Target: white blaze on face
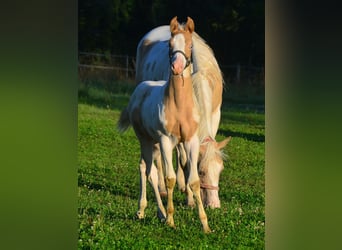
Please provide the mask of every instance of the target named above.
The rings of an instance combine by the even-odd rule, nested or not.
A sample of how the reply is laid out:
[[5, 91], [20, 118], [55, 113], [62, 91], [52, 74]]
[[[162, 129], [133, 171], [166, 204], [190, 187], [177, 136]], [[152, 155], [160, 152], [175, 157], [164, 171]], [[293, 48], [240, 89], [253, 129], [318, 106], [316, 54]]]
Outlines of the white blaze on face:
[[[206, 161], [202, 158], [199, 169], [200, 169], [199, 173], [202, 187], [201, 192], [201, 196], [204, 204], [212, 208], [220, 208], [219, 189], [218, 191], [219, 184], [219, 180], [220, 174], [223, 169], [223, 161], [214, 155], [214, 157], [206, 158]], [[205, 167], [208, 163], [210, 166]], [[207, 148], [208, 151], [211, 148]]]
[[[185, 67], [186, 63], [186, 59], [184, 55], [181, 53], [177, 52], [174, 54], [172, 54], [171, 62], [172, 66], [172, 70], [174, 74], [181, 74], [183, 71]], [[174, 36], [170, 42], [173, 47], [172, 46], [172, 51], [180, 51], [184, 52], [185, 50], [185, 39], [183, 35], [182, 34], [178, 34]]]

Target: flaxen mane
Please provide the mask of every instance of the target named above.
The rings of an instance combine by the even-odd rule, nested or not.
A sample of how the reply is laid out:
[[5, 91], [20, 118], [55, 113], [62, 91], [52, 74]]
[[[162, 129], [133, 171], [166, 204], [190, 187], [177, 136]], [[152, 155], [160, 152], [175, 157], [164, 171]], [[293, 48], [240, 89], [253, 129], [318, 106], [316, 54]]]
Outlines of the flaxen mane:
[[[202, 111], [199, 131], [199, 135], [201, 142], [209, 134], [210, 137], [214, 139], [217, 131], [213, 131], [212, 126], [212, 114], [216, 109], [220, 107], [222, 99], [223, 79], [222, 74], [213, 53], [211, 49], [197, 33], [193, 33], [193, 74], [192, 78], [193, 80], [194, 92], [199, 105], [198, 110]], [[213, 103], [213, 98], [217, 99], [217, 103]], [[215, 89], [219, 95], [214, 97], [215, 92]]]

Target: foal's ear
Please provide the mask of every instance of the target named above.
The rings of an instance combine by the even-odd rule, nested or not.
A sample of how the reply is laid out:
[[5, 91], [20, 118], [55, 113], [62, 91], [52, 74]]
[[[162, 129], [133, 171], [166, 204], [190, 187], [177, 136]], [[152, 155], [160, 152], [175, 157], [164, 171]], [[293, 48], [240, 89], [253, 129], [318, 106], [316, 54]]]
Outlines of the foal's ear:
[[185, 26], [185, 30], [190, 32], [191, 33], [193, 32], [195, 27], [193, 19], [192, 19], [189, 17], [187, 17], [187, 22]]
[[171, 34], [174, 34], [177, 30], [178, 32], [178, 27], [179, 29], [178, 25], [177, 16], [176, 16], [171, 20], [170, 24], [170, 28]]
[[222, 141], [217, 143], [218, 150], [219, 149], [221, 149], [225, 147], [231, 139], [231, 136], [228, 137]]

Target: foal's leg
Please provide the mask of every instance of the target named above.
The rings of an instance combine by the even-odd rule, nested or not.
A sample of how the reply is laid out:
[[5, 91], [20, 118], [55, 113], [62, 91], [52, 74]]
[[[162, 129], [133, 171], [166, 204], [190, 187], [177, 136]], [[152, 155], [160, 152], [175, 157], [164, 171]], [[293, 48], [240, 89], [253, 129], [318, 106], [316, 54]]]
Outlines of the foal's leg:
[[177, 181], [179, 188], [182, 192], [185, 192], [187, 197], [186, 202], [188, 206], [194, 207], [195, 203], [193, 197], [193, 193], [189, 186], [187, 182], [189, 175], [189, 169], [187, 166], [187, 158], [183, 143], [179, 143], [176, 147], [177, 151]]
[[205, 233], [209, 233], [211, 231], [208, 224], [207, 218], [201, 198], [200, 193], [200, 180], [198, 175], [197, 166], [198, 157], [199, 151], [199, 140], [197, 136], [193, 136], [190, 141], [186, 142], [185, 143], [185, 149], [187, 153], [188, 159], [188, 166], [190, 169], [189, 177], [188, 179], [188, 183], [191, 189], [192, 190], [196, 200], [198, 208], [199, 216], [201, 222]]
[[171, 141], [169, 137], [165, 136], [162, 136], [160, 145], [161, 149], [162, 159], [164, 163], [166, 179], [167, 195], [167, 215], [166, 222], [169, 226], [174, 227], [175, 227], [173, 216], [174, 211], [173, 198], [173, 192], [176, 181], [176, 176], [172, 163], [172, 154], [173, 146]]
[[163, 197], [166, 197], [167, 195], [167, 191], [166, 191], [164, 175], [163, 170], [161, 156], [159, 144], [155, 144], [154, 146], [153, 157], [156, 163], [158, 172], [158, 183], [160, 195]]
[[146, 164], [142, 156], [141, 156], [139, 165], [140, 173], [140, 195], [138, 207], [137, 217], [140, 219], [144, 218], [144, 211], [147, 206], [146, 189]]
[[[158, 172], [156, 166], [155, 166], [152, 161], [152, 165], [148, 174], [148, 179], [154, 191], [158, 207], [158, 209], [157, 214], [160, 219], [165, 220], [166, 218], [166, 214], [165, 209], [162, 202], [158, 186]], [[163, 181], [164, 183], [164, 180]]]
[[191, 189], [189, 184], [187, 184], [186, 187], [186, 195], [187, 199], [186, 200], [186, 204], [190, 207], [195, 207], [194, 195], [192, 189]]
[[181, 144], [176, 145], [176, 149], [177, 155], [176, 154], [177, 160], [177, 182], [179, 189], [183, 192], [187, 191], [186, 190], [186, 187], [184, 171], [183, 170], [186, 164], [186, 158], [182, 142]]
[[[154, 191], [156, 199], [158, 206], [158, 215], [161, 219], [165, 219], [166, 218], [166, 214], [164, 206], [163, 206], [158, 187], [158, 175], [156, 166], [153, 163], [153, 143], [149, 141], [146, 140], [145, 139], [141, 145], [142, 156], [146, 164], [146, 174], [148, 178], [148, 180], [152, 187]], [[146, 183], [145, 185], [145, 196], [146, 194]], [[145, 179], [145, 184], [146, 182], [146, 177]]]

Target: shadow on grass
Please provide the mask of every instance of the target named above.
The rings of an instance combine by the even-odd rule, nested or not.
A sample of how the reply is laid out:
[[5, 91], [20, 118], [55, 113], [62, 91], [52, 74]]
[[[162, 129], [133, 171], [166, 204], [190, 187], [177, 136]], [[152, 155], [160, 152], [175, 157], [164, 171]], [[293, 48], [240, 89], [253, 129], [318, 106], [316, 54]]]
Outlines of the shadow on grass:
[[128, 197], [132, 199], [137, 199], [138, 196], [137, 193], [132, 192], [132, 188], [131, 183], [126, 183], [128, 184], [124, 185], [123, 186], [121, 182], [120, 185], [115, 185], [112, 183], [108, 183], [101, 181], [91, 181], [83, 179], [79, 173], [78, 180], [78, 187], [85, 186], [87, 187], [87, 189], [96, 191], [101, 190], [107, 191], [111, 193], [112, 195], [116, 195], [126, 197]]
[[235, 137], [239, 137], [250, 141], [261, 142], [265, 142], [265, 137], [264, 135], [256, 134], [247, 133], [231, 131], [232, 130], [219, 129], [218, 132], [218, 134], [224, 135], [226, 137], [230, 136], [234, 138]]

